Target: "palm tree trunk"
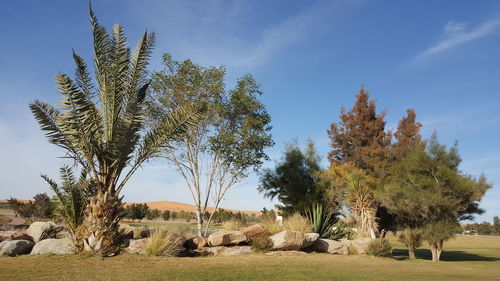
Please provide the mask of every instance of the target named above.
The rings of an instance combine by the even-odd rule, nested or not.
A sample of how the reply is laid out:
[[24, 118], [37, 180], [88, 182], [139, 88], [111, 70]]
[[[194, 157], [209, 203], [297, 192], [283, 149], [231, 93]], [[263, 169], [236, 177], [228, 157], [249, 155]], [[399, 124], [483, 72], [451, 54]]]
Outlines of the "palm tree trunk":
[[100, 192], [93, 197], [92, 197], [85, 211], [85, 215], [83, 223], [79, 230], [79, 235], [76, 246], [77, 250], [107, 256], [116, 254], [119, 250], [120, 239], [119, 230], [119, 220], [121, 219], [123, 212], [123, 204], [120, 199], [113, 196], [108, 196], [108, 192]]

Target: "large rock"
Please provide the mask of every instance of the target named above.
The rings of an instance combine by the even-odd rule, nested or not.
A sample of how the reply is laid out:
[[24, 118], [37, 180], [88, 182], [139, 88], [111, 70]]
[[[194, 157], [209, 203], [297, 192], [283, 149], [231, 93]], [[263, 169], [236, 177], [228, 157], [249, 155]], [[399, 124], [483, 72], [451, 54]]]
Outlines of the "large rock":
[[146, 244], [149, 239], [148, 238], [145, 238], [141, 239], [134, 239], [129, 241], [129, 245], [126, 251], [131, 253], [144, 254], [146, 253], [145, 248]]
[[57, 228], [58, 226], [56, 223], [52, 222], [33, 222], [29, 227], [26, 232], [26, 233], [32, 237], [34, 242], [36, 243], [40, 241], [42, 239], [42, 235], [44, 231], [49, 229], [52, 228]]
[[127, 224], [119, 224], [119, 231], [123, 238], [133, 239], [134, 237], [134, 232], [133, 227]]
[[196, 250], [200, 250], [204, 248], [205, 247], [207, 243], [207, 239], [203, 237], [198, 236], [186, 240], [183, 245], [186, 249]]
[[64, 239], [46, 239], [42, 240], [35, 244], [31, 252], [32, 255], [39, 254], [69, 254], [74, 253], [74, 251], [71, 239], [66, 238]]
[[32, 237], [25, 233], [17, 231], [0, 231], [0, 242], [4, 241], [17, 240], [25, 240], [32, 241], [33, 239]]
[[236, 246], [230, 247], [219, 246], [215, 247], [212, 247], [206, 248], [206, 251], [213, 254], [215, 256], [238, 256], [242, 255], [251, 254], [252, 253], [251, 248], [250, 246]]
[[260, 238], [265, 237], [265, 238], [271, 236], [271, 234], [268, 230], [264, 228], [260, 225], [259, 224], [255, 224], [250, 226], [249, 226], [242, 229], [240, 231], [245, 234], [246, 237], [250, 240], [256, 239]]
[[273, 243], [273, 249], [284, 250], [298, 250], [302, 247], [305, 237], [306, 236], [302, 233], [297, 231], [286, 230], [271, 236], [270, 238]]
[[265, 255], [270, 256], [302, 256], [307, 255], [307, 253], [300, 251], [274, 251], [266, 253], [265, 254]]
[[248, 241], [247, 240], [247, 237], [242, 232], [238, 231], [231, 231], [221, 230], [223, 231], [219, 231], [212, 234], [208, 237], [208, 241], [209, 245], [213, 247], [216, 246], [233, 245]]
[[317, 233], [307, 233], [303, 236], [305, 236], [302, 247], [302, 249], [307, 248], [313, 245], [319, 238], [319, 234]]
[[368, 244], [374, 239], [370, 238], [359, 238], [352, 240], [342, 239], [339, 241], [348, 247], [348, 248], [351, 247], [355, 250], [357, 254], [366, 254], [366, 250], [368, 246]]
[[11, 240], [7, 241], [4, 241], [0, 243], [0, 256], [15, 256], [25, 254], [29, 254], [35, 244], [31, 241], [27, 240]]
[[322, 253], [339, 254], [344, 254], [344, 255], [348, 254], [348, 249], [347, 245], [346, 245], [340, 241], [333, 240], [327, 239], [318, 239], [311, 248], [315, 251], [318, 252]]

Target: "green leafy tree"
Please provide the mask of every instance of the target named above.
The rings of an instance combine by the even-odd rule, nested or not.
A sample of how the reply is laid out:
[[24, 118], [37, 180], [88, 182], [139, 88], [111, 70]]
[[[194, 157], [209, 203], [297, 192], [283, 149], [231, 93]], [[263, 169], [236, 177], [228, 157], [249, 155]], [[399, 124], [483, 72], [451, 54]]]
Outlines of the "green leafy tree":
[[71, 168], [67, 166], [60, 167], [60, 177], [62, 181], [60, 185], [45, 175], [41, 177], [48, 183], [55, 195], [55, 216], [64, 222], [67, 229], [74, 240], [78, 237], [77, 232], [82, 230], [80, 228], [84, 218], [84, 211], [91, 197], [95, 195], [96, 191], [96, 183], [87, 177], [88, 173], [84, 170], [82, 171], [80, 176], [77, 180]]
[[166, 210], [161, 213], [161, 217], [162, 217], [164, 221], [169, 221], [171, 216], [171, 212], [168, 210]]
[[309, 207], [315, 203], [322, 203], [323, 199], [322, 184], [319, 174], [320, 168], [319, 162], [320, 160], [316, 153], [313, 143], [309, 139], [306, 151], [302, 151], [296, 142], [287, 145], [282, 161], [278, 163], [274, 169], [265, 169], [260, 176], [260, 184], [258, 188], [259, 192], [263, 193], [264, 197], [272, 199], [276, 198], [280, 201], [281, 205], [277, 205], [278, 210], [285, 215], [290, 215], [296, 212], [304, 213]]
[[134, 219], [141, 220], [146, 217], [150, 210], [148, 205], [144, 203], [140, 204], [132, 204], [125, 207], [125, 217], [130, 219]]
[[[421, 145], [416, 145], [413, 151], [400, 161], [394, 164], [390, 172], [391, 176], [389, 181], [378, 194], [379, 198], [388, 209], [396, 215], [400, 226], [414, 230], [423, 228], [427, 225], [437, 224], [436, 228], [432, 227], [429, 229], [439, 229], [441, 223], [456, 224], [460, 221], [473, 219], [475, 214], [480, 214], [484, 212], [479, 206], [479, 202], [487, 190], [492, 187], [483, 175], [477, 178], [462, 173], [458, 168], [461, 161], [456, 146], [449, 149], [437, 142], [435, 134], [429, 141], [426, 147]], [[437, 247], [433, 253], [433, 260], [439, 260], [439, 254], [442, 249], [443, 240], [437, 241], [433, 240], [431, 247]], [[429, 236], [429, 230], [426, 235]]]
[[74, 80], [65, 74], [56, 74], [56, 80], [59, 90], [62, 95], [60, 109], [37, 100], [29, 105], [31, 110], [50, 142], [64, 149], [66, 157], [71, 159], [89, 171], [91, 178], [96, 182], [97, 192], [90, 200], [84, 213], [81, 235], [77, 240], [77, 249], [92, 253], [113, 254], [119, 251], [119, 237], [118, 222], [124, 213], [120, 193], [127, 182], [137, 169], [149, 159], [157, 155], [159, 149], [183, 135], [189, 127], [195, 123], [200, 115], [201, 109], [190, 104], [177, 108], [161, 118], [155, 126], [146, 131], [144, 120], [145, 101], [149, 84], [146, 80], [146, 69], [154, 40], [154, 34], [145, 33], [140, 38], [135, 51], [131, 54], [127, 44], [123, 28], [119, 25], [114, 26], [112, 34], [108, 34], [105, 28], [99, 24], [90, 7], [90, 18], [92, 29], [94, 53], [95, 84], [88, 71], [87, 65], [81, 57], [73, 53], [73, 58], [76, 64], [76, 76]]
[[497, 235], [500, 235], [500, 218], [498, 216], [494, 216], [493, 221], [493, 226], [495, 230]]
[[154, 220], [158, 218], [162, 215], [161, 211], [157, 209], [150, 209], [146, 214], [146, 218], [150, 220]]
[[34, 196], [33, 199], [25, 203], [11, 197], [8, 201], [10, 208], [13, 209], [16, 215], [33, 220], [37, 220], [47, 218], [51, 218], [54, 206], [49, 196], [45, 193], [39, 193]]
[[[258, 169], [264, 161], [268, 159], [264, 149], [273, 145], [270, 133], [270, 116], [259, 98], [262, 93], [260, 86], [251, 75], [246, 75], [238, 80], [234, 89], [226, 91], [225, 86], [225, 69], [221, 67], [202, 67], [189, 60], [175, 62], [169, 54], [165, 54], [163, 58], [164, 70], [153, 74], [152, 90], [153, 94], [150, 101], [149, 122], [154, 125], [159, 120], [170, 113], [171, 109], [193, 103], [206, 106], [207, 111], [195, 126], [190, 128], [186, 134], [162, 150], [161, 156], [170, 161], [184, 179], [193, 199], [196, 211], [198, 233], [201, 237], [204, 226], [206, 236], [213, 216], [223, 198], [232, 187], [246, 177], [249, 171]], [[209, 204], [215, 208], [209, 209]]]

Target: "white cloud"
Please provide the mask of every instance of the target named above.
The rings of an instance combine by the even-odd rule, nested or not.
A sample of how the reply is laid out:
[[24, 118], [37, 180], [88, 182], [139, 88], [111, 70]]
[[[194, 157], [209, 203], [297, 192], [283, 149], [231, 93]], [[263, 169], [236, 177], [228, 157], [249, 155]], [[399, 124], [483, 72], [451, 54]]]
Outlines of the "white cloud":
[[488, 35], [497, 29], [496, 28], [500, 26], [500, 17], [495, 18], [484, 22], [482, 24], [471, 30], [468, 29], [468, 24], [458, 22], [450, 21], [445, 25], [442, 36], [442, 39], [415, 58], [414, 61], [418, 60], [435, 55], [442, 52], [470, 41], [478, 39]]
[[249, 1], [236, 1], [228, 3], [224, 1], [202, 1], [198, 2], [158, 3], [153, 7], [148, 6], [147, 11], [140, 7], [134, 7], [134, 12], [151, 20], [148, 24], [152, 30], [157, 33], [158, 42], [157, 46], [163, 46], [158, 52], [168, 51], [174, 53], [176, 57], [190, 58], [197, 63], [204, 65], [218, 65], [222, 64], [228, 67], [246, 70], [262, 65], [275, 54], [288, 47], [331, 27], [332, 22], [357, 6], [363, 0], [349, 1], [344, 0], [330, 1], [321, 1], [316, 2], [294, 15], [282, 19], [278, 13], [272, 20], [260, 21], [264, 14], [261, 6]]

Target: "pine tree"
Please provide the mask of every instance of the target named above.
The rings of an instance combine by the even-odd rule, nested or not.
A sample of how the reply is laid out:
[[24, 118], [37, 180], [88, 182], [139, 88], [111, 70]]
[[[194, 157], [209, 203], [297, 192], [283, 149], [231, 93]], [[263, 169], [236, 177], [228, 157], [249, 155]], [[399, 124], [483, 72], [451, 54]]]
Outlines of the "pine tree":
[[369, 93], [362, 88], [356, 96], [356, 101], [352, 109], [347, 112], [343, 106], [340, 116], [340, 122], [332, 123], [328, 132], [331, 142], [332, 151], [329, 153], [328, 157], [332, 165], [351, 163], [358, 168], [372, 172], [378, 172], [386, 165], [389, 155], [388, 148], [391, 141], [391, 134], [385, 131], [385, 111], [379, 114], [376, 113], [376, 102], [373, 100], [369, 100]]

